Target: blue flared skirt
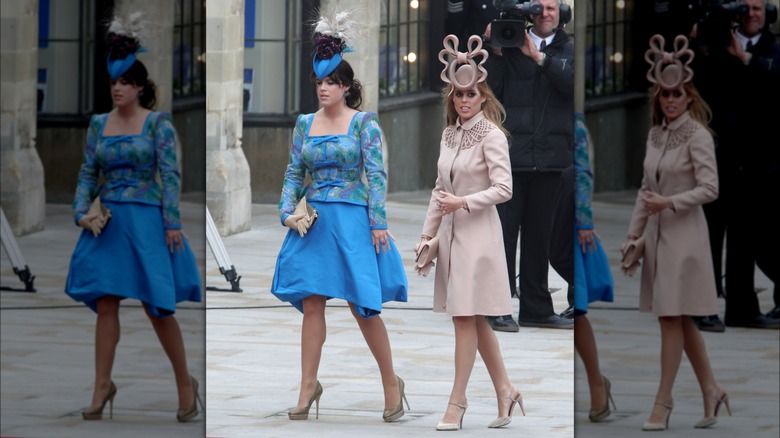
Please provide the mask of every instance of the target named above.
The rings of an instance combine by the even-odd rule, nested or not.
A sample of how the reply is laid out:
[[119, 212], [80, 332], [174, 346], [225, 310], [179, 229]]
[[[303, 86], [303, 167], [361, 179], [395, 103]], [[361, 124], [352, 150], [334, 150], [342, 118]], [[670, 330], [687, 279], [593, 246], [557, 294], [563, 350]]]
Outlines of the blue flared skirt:
[[367, 318], [381, 313], [383, 303], [390, 301], [406, 302], [408, 286], [406, 275], [399, 251], [392, 240], [388, 251], [377, 254], [373, 245], [366, 206], [337, 202], [322, 202], [310, 201], [311, 205], [319, 211], [319, 217], [314, 226], [303, 237], [289, 229], [278, 255], [271, 290], [273, 295], [303, 312], [302, 299], [314, 295], [343, 299], [354, 305], [357, 313], [363, 317]]
[[587, 313], [589, 303], [596, 301], [613, 302], [614, 284], [607, 255], [599, 239], [595, 238], [596, 246], [595, 250], [583, 252], [575, 233], [575, 248], [574, 252], [575, 272], [575, 293], [574, 306], [575, 316]]
[[89, 231], [83, 229], [72, 255], [65, 288], [65, 293], [77, 302], [81, 302], [97, 313], [96, 300], [107, 295], [137, 299], [148, 305], [150, 313], [157, 317], [164, 317], [175, 313], [176, 303], [184, 301], [200, 302], [202, 286], [200, 275], [193, 252], [185, 238], [183, 249], [171, 253], [166, 243], [161, 207], [139, 203], [103, 201], [112, 212], [112, 218], [97, 238]]

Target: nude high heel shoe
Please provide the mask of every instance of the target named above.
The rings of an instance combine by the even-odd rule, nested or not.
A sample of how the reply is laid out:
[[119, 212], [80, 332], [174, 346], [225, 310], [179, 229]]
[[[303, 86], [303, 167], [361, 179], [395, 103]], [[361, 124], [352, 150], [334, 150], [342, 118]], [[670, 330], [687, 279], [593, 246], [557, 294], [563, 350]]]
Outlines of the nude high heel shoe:
[[321, 396], [323, 392], [323, 388], [318, 380], [317, 382], [314, 393], [305, 407], [292, 409], [293, 410], [288, 411], [288, 418], [291, 420], [307, 420], [309, 413], [311, 405], [316, 401], [316, 419], [318, 419], [319, 401]]
[[439, 422], [435, 429], [438, 431], [456, 431], [462, 429], [463, 417], [467, 408], [467, 404], [450, 403], [450, 401], [449, 405], [453, 405], [458, 407], [462, 410], [459, 421], [458, 423], [447, 423]]
[[673, 408], [673, 404], [668, 404], [657, 402], [655, 404], [663, 407], [667, 409], [668, 411], [665, 421], [665, 423], [653, 423], [648, 421], [643, 424], [642, 431], [662, 431], [668, 429], [669, 422], [669, 418], [671, 414]]
[[386, 422], [390, 422], [395, 421], [401, 418], [404, 414], [403, 406], [403, 402], [405, 401], [408, 409], [410, 410], [410, 407], [406, 398], [405, 393], [405, 382], [399, 377], [397, 376], [400, 397], [398, 406], [394, 409], [385, 409], [383, 413], [383, 420]]
[[[498, 403], [502, 403], [502, 400], [509, 400], [508, 415], [498, 417], [489, 424], [487, 428], [499, 428], [507, 425], [512, 422], [513, 411], [515, 404], [519, 405], [524, 417], [526, 412], [524, 411], [522, 395], [514, 386], [509, 396], [504, 396], [498, 397]], [[517, 393], [513, 397], [512, 393]]]
[[89, 409], [82, 411], [82, 418], [85, 420], [102, 420], [102, 413], [107, 402], [109, 403], [110, 412], [109, 413], [109, 418], [112, 419], [113, 415], [113, 400], [117, 392], [117, 388], [112, 380], [111, 380], [109, 391], [105, 398], [103, 400], [99, 408], [95, 408], [91, 407]]
[[611, 383], [606, 377], [602, 376], [604, 381], [606, 395], [606, 399], [604, 405], [600, 408], [595, 409], [591, 409], [589, 413], [589, 420], [594, 423], [603, 421], [605, 419], [612, 413], [609, 408], [609, 404], [610, 400], [615, 411], [616, 410], [616, 406], [612, 397], [611, 392]]
[[[728, 393], [722, 392], [719, 396], [717, 395], [712, 397], [715, 401], [715, 406], [713, 416], [709, 417], [704, 417], [698, 422], [693, 426], [696, 428], [707, 428], [717, 423], [717, 417], [720, 405], [724, 404], [730, 417], [732, 415], [728, 401]], [[705, 397], [705, 403], [708, 401]]]
[[198, 390], [198, 381], [190, 375], [193, 389], [193, 403], [189, 408], [185, 409], [178, 409], [176, 418], [180, 422], [188, 422], [193, 419], [198, 415], [198, 411], [197, 404], [200, 403], [202, 409], [205, 411], [205, 407], [200, 397]]

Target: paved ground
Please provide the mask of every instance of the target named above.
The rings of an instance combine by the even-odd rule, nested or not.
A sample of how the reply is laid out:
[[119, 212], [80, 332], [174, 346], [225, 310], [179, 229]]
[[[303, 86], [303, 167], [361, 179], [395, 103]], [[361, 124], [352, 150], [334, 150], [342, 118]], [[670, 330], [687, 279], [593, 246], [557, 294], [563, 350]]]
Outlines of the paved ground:
[[[327, 311], [329, 333], [319, 375], [324, 387], [319, 420], [290, 422], [285, 413], [298, 399], [300, 314], [268, 293], [275, 258], [285, 230], [279, 225], [274, 205], [254, 205], [252, 230], [221, 239], [241, 279], [242, 292], [207, 291], [207, 303], [187, 303], [176, 314], [184, 332], [191, 372], [201, 381], [201, 395], [207, 395], [208, 413], [189, 425], [175, 422], [176, 399], [170, 366], [137, 302], [127, 301], [122, 308], [123, 335], [113, 376], [119, 388], [112, 421], [84, 422], [78, 413], [90, 402], [93, 373], [94, 314], [62, 293], [68, 261], [77, 237], [68, 206], [47, 205], [46, 230], [17, 239], [23, 254], [35, 277], [36, 293], [0, 292], [0, 346], [1, 430], [2, 437], [251, 437], [324, 436], [424, 436], [435, 434], [434, 428], [443, 413], [452, 380], [453, 329], [447, 316], [431, 312], [433, 279], [418, 277], [411, 271], [412, 249], [423, 224], [425, 192], [393, 195], [388, 203], [389, 224], [403, 253], [410, 284], [409, 302], [390, 305], [382, 314], [391, 337], [397, 373], [404, 378], [412, 410], [397, 424], [384, 424], [381, 419], [383, 404], [376, 366], [343, 302], [331, 302]], [[639, 279], [621, 276], [618, 269], [618, 249], [625, 235], [633, 193], [600, 194], [594, 203], [596, 227], [609, 253], [616, 284], [616, 302], [593, 305], [589, 314], [597, 335], [603, 373], [611, 379], [618, 409], [605, 424], [589, 424], [587, 387], [581, 363], [572, 352], [572, 331], [521, 328], [520, 333], [498, 333], [511, 379], [525, 395], [526, 418], [517, 412], [512, 423], [502, 431], [485, 428], [496, 415], [495, 401], [484, 365], [478, 360], [468, 389], [469, 407], [460, 436], [486, 436], [573, 437], [617, 437], [645, 436], [639, 431], [651, 406], [658, 381], [660, 337], [654, 317], [637, 313]], [[675, 387], [675, 407], [666, 436], [773, 437], [780, 436], [780, 331], [729, 328], [725, 333], [704, 333], [717, 378], [730, 395], [733, 417], [722, 416], [711, 430], [695, 430], [692, 426], [703, 415], [701, 398], [689, 363], [684, 358]], [[229, 287], [204, 239], [202, 202], [183, 202], [185, 228], [206, 274], [206, 286]], [[2, 286], [22, 286], [3, 251], [0, 269]], [[554, 304], [559, 311], [567, 307], [561, 279], [551, 272]], [[764, 312], [771, 308], [771, 292], [758, 294]], [[769, 288], [772, 284], [758, 272], [757, 287]]]

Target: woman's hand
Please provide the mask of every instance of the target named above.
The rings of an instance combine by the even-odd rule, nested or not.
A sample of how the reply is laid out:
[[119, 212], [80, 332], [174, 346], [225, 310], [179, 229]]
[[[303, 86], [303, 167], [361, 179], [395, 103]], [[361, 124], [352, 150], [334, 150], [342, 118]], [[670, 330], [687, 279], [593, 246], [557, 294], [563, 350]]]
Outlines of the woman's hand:
[[187, 237], [183, 230], [177, 229], [170, 229], [166, 231], [166, 244], [169, 248], [170, 253], [174, 253], [174, 249], [178, 252], [184, 250], [184, 239], [187, 239]]
[[595, 251], [597, 247], [596, 244], [596, 239], [600, 238], [596, 232], [592, 229], [582, 229], [578, 231], [578, 235], [579, 243], [582, 249], [582, 253], [591, 252]]
[[296, 232], [302, 237], [307, 233], [308, 229], [305, 225], [305, 221], [301, 219], [303, 219], [304, 215], [300, 213], [298, 214], [290, 214], [284, 221], [284, 225]]
[[78, 225], [93, 233], [93, 237], [97, 237], [101, 233], [102, 229], [102, 224], [99, 218], [99, 214], [91, 211], [82, 216], [78, 221]]
[[464, 208], [464, 202], [463, 198], [461, 198], [442, 190], [438, 192], [441, 194], [437, 199], [437, 208], [442, 215], [453, 213], [459, 209]]
[[649, 192], [643, 193], [643, 201], [646, 209], [650, 214], [654, 214], [662, 211], [668, 208], [672, 208], [672, 203], [670, 199], [653, 192]]
[[379, 229], [371, 231], [372, 235], [372, 244], [375, 248], [377, 254], [379, 254], [381, 249], [386, 253], [390, 248], [390, 243], [388, 237], [394, 241], [395, 241], [394, 236], [390, 233], [388, 229]]

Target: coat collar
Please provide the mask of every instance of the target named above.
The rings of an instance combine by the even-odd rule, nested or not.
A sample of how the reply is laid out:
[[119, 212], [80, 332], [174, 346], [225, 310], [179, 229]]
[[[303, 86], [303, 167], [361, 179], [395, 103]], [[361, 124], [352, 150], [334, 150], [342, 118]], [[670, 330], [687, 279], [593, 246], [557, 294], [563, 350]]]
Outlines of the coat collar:
[[691, 118], [688, 110], [686, 112], [682, 114], [676, 119], [669, 123], [665, 119], [662, 125], [663, 129], [676, 130]]
[[464, 123], [461, 123], [460, 116], [456, 123], [456, 128], [461, 128], [464, 130], [469, 130], [475, 126], [479, 121], [485, 118], [483, 111], [480, 111]]

